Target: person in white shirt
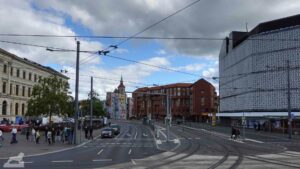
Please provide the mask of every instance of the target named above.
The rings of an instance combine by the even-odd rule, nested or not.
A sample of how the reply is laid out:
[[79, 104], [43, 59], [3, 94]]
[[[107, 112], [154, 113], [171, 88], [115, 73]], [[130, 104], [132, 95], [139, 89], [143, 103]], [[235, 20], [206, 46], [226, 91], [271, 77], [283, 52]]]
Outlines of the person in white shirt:
[[2, 130], [0, 130], [0, 138], [2, 142], [4, 139]]
[[32, 140], [30, 141], [36, 142], [36, 131], [33, 127], [31, 132], [32, 136]]
[[17, 130], [14, 126], [11, 132], [12, 133], [12, 137], [11, 144], [16, 143], [17, 143], [16, 134], [17, 136]]

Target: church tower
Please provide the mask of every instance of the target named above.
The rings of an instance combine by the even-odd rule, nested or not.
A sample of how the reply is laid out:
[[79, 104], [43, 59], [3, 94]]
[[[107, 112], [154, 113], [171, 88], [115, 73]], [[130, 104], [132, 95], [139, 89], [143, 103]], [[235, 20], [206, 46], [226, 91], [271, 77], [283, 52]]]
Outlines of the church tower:
[[125, 94], [125, 87], [123, 83], [123, 79], [121, 75], [120, 85], [119, 83], [118, 90], [120, 94]]

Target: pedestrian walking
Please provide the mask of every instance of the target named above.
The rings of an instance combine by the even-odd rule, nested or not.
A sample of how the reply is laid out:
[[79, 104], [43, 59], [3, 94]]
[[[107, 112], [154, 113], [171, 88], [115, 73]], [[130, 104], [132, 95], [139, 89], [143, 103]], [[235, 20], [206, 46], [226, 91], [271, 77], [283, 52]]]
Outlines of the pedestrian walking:
[[56, 135], [55, 138], [56, 136], [55, 141], [60, 142], [61, 135], [61, 131], [58, 127], [56, 131]]
[[39, 144], [40, 137], [40, 133], [38, 129], [36, 132], [36, 144]]
[[52, 134], [52, 139], [51, 137], [52, 141], [52, 144], [56, 143], [55, 142], [56, 131], [54, 127], [53, 126], [51, 130]]
[[85, 135], [85, 139], [88, 139], [88, 127], [86, 126], [84, 127]]
[[65, 141], [65, 130], [63, 128], [61, 131], [61, 142], [64, 143]]
[[93, 139], [93, 126], [90, 126], [89, 131], [89, 139]]
[[47, 138], [49, 146], [52, 142], [52, 133], [50, 129], [47, 133]]
[[11, 144], [17, 143], [17, 137], [16, 139], [17, 134], [17, 130], [14, 126], [11, 132], [12, 134]]
[[29, 141], [30, 132], [30, 128], [28, 128], [30, 127], [26, 128], [26, 140]]
[[1, 129], [0, 131], [0, 137], [1, 141], [4, 141], [3, 133]]
[[31, 141], [34, 142], [36, 141], [36, 131], [33, 126], [31, 133], [32, 137], [31, 136]]
[[236, 138], [236, 129], [233, 127], [232, 126], [231, 133], [231, 139], [235, 140]]
[[47, 135], [49, 128], [48, 130], [48, 126], [46, 126], [44, 131], [45, 141], [46, 143], [48, 140]]

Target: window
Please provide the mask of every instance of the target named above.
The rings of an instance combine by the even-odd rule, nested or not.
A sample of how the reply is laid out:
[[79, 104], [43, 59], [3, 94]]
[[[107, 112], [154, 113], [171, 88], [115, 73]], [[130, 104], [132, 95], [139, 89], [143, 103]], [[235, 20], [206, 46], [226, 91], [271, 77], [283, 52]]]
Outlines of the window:
[[31, 95], [31, 88], [29, 86], [28, 91], [28, 97], [32, 96]]
[[7, 65], [4, 64], [3, 71], [5, 73], [7, 73]]
[[205, 105], [205, 101], [204, 97], [201, 97], [201, 106], [204, 106]]
[[39, 83], [42, 79], [42, 76], [39, 76]]
[[17, 102], [15, 105], [15, 115], [18, 115], [18, 110], [19, 106]]
[[4, 101], [2, 103], [2, 115], [6, 115], [7, 113], [7, 103], [8, 102]]
[[25, 86], [23, 86], [22, 89], [22, 95], [24, 98], [25, 94]]
[[37, 76], [38, 75], [34, 74], [34, 82], [37, 82]]
[[23, 102], [22, 107], [22, 115], [26, 114], [25, 113], [25, 104]]
[[19, 91], [19, 85], [16, 85], [16, 94], [18, 97]]
[[29, 73], [29, 79], [31, 82], [32, 78], [32, 73]]
[[13, 76], [13, 67], [11, 67], [10, 75]]
[[20, 71], [21, 70], [17, 69], [17, 77], [21, 76], [20, 75]]
[[10, 87], [10, 95], [12, 95], [12, 92], [13, 86], [11, 82]]
[[3, 82], [2, 89], [2, 93], [6, 93], [6, 82]]
[[26, 71], [23, 71], [23, 79], [26, 79]]

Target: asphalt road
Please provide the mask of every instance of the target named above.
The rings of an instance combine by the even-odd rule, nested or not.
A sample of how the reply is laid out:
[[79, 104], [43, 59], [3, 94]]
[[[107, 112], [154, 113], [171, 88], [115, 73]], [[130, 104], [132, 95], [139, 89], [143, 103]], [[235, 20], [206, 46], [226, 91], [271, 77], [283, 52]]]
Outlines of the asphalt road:
[[[146, 126], [139, 123], [119, 122], [121, 126], [121, 133], [116, 137], [112, 139], [97, 139], [81, 147], [62, 152], [33, 157], [26, 157], [22, 160], [25, 162], [25, 168], [40, 169], [57, 168], [61, 169], [70, 168], [74, 169], [81, 168], [173, 168], [207, 168], [211, 169], [218, 168], [285, 168], [300, 168], [300, 163], [298, 160], [300, 156], [300, 152], [294, 151], [296, 147], [300, 147], [296, 144], [291, 142], [293, 148], [292, 150], [287, 146], [280, 144], [274, 144], [274, 139], [269, 138], [273, 142], [262, 142], [254, 139], [233, 141], [226, 134], [218, 133], [214, 133], [204, 130], [196, 130], [175, 126], [171, 127], [171, 140], [168, 144], [165, 141], [166, 130], [162, 124], [159, 133], [159, 139], [154, 139], [154, 133]], [[3, 164], [7, 161], [1, 160], [0, 164]]]

